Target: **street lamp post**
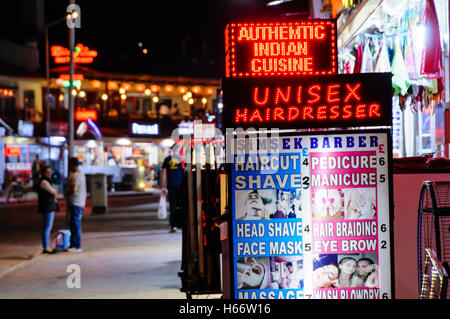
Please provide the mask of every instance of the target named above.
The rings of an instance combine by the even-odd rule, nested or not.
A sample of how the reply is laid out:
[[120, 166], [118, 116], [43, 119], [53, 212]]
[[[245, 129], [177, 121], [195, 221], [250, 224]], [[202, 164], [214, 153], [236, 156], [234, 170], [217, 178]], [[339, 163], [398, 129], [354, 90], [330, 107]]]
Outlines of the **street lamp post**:
[[[75, 26], [69, 26], [69, 48], [70, 52], [69, 71], [69, 108], [68, 131], [68, 154], [70, 158], [74, 156], [74, 146], [73, 148], [74, 140], [74, 95], [72, 94], [73, 88], [74, 66], [73, 57], [75, 41]], [[73, 20], [75, 11], [67, 17]], [[71, 6], [75, 4], [75, 0], [70, 0], [70, 4]]]
[[49, 102], [50, 96], [50, 79], [49, 52], [49, 37], [48, 32], [50, 27], [60, 23], [64, 21], [66, 21], [66, 17], [60, 19], [50, 23], [49, 24], [45, 26], [45, 30], [46, 62], [46, 79], [47, 83], [46, 90], [46, 100], [45, 98], [46, 106], [46, 133], [48, 140], [49, 146], [48, 144], [48, 148], [49, 164], [51, 160], [50, 133], [50, 100]]
[[[67, 140], [68, 144], [68, 151], [69, 163], [70, 158], [74, 156], [74, 98], [75, 98], [72, 92], [74, 88], [73, 84], [74, 72], [74, 63], [73, 59], [75, 42], [75, 31], [76, 23], [73, 23], [73, 20], [79, 19], [79, 13], [73, 9], [75, 6], [75, 0], [70, 0], [70, 4], [68, 8], [72, 8], [73, 11], [67, 15], [67, 25], [69, 29], [69, 49], [70, 53], [69, 68], [69, 105], [68, 128], [68, 136]], [[67, 201], [66, 218], [66, 227], [69, 228], [70, 222], [70, 215], [69, 204]], [[70, 164], [68, 166], [67, 176], [70, 176]]]

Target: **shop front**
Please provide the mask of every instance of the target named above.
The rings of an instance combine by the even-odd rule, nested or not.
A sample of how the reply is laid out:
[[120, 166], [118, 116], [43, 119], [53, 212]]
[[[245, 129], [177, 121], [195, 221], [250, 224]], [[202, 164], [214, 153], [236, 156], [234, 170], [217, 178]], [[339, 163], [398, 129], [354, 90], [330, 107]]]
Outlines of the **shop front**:
[[66, 163], [64, 154], [65, 150], [64, 147], [65, 141], [65, 137], [56, 136], [49, 138], [21, 137], [11, 136], [7, 136], [2, 138], [4, 146], [5, 175], [4, 179], [7, 184], [13, 180], [20, 182], [27, 190], [31, 190], [32, 186], [32, 165], [37, 155], [39, 160], [51, 164], [54, 184], [58, 191], [63, 191], [64, 178], [66, 175]]
[[365, 73], [392, 72], [392, 131], [394, 212], [395, 218], [394, 230], [396, 298], [417, 298], [419, 294], [418, 274], [422, 271], [418, 265], [418, 240], [420, 232], [417, 226], [420, 190], [425, 181], [450, 181], [449, 151], [450, 133], [448, 118], [449, 95], [449, 3], [445, 0], [390, 1], [372, 0], [360, 2], [346, 8], [338, 2], [333, 4], [338, 23], [339, 73]]
[[101, 174], [107, 175], [108, 191], [146, 191], [150, 192], [160, 188], [160, 179], [161, 165], [173, 142], [169, 140], [157, 138], [121, 137], [104, 137], [100, 140], [75, 140], [75, 156], [79, 159], [82, 164], [81, 169], [86, 175]]

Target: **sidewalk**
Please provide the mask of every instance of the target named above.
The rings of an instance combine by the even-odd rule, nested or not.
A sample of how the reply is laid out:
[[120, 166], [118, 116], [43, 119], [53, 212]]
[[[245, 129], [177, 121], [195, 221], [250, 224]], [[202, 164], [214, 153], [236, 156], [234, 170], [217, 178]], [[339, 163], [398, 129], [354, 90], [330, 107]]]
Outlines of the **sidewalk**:
[[[108, 198], [115, 197], [130, 196], [146, 196], [151, 195], [160, 196], [160, 189], [153, 189], [149, 191], [122, 191], [108, 192]], [[31, 202], [37, 202], [37, 192], [27, 192], [23, 198], [19, 200], [15, 198], [11, 195], [8, 205], [20, 203]], [[7, 206], [6, 201], [6, 196], [2, 195], [0, 191], [0, 207], [4, 205]], [[63, 194], [58, 194], [57, 196], [58, 200], [63, 200], [64, 198]], [[88, 199], [90, 198], [90, 192], [87, 193]]]
[[[42, 219], [41, 215], [37, 213], [37, 202], [36, 193], [29, 193], [28, 200], [20, 203], [15, 202], [3, 205], [0, 197], [0, 278], [17, 267], [41, 255], [42, 250], [41, 243], [41, 229]], [[156, 203], [159, 199], [159, 194], [140, 193], [138, 194], [126, 192], [118, 193], [108, 198], [108, 214], [122, 209], [128, 205], [143, 205], [151, 203]], [[54, 227], [53, 225], [52, 240], [58, 229], [66, 229], [66, 203], [64, 198], [61, 194], [58, 199], [61, 211], [55, 214]], [[83, 220], [86, 220], [91, 213], [90, 199], [88, 198], [85, 209], [83, 213]], [[87, 226], [83, 221], [83, 227]]]
[[[179, 291], [182, 282], [177, 275], [181, 265], [181, 232], [169, 234], [168, 220], [157, 220], [157, 202], [151, 204], [110, 208], [107, 214], [99, 215], [87, 214], [83, 216], [83, 253], [58, 252], [54, 255], [42, 255], [40, 244], [40, 215], [28, 210], [16, 211], [19, 221], [9, 220], [11, 227], [0, 227], [0, 298], [148, 298], [163, 299], [167, 298], [184, 299], [186, 295]], [[68, 289], [66, 282], [69, 274], [66, 267], [71, 264], [79, 265], [81, 270], [81, 289]], [[65, 214], [59, 212], [55, 217], [53, 236], [58, 229], [64, 228]]]

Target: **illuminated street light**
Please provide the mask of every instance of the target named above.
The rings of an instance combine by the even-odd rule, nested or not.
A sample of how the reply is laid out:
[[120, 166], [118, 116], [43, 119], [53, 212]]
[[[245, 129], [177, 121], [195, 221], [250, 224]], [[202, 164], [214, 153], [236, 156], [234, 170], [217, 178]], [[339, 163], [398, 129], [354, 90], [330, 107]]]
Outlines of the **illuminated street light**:
[[122, 100], [126, 100], [127, 96], [126, 94], [122, 94], [121, 97]]
[[151, 90], [149, 89], [147, 89], [144, 91], [145, 95], [149, 96], [151, 94]]
[[75, 96], [77, 95], [77, 90], [75, 89], [72, 90], [72, 95]]
[[86, 95], [85, 91], [81, 91], [80, 90], [79, 95], [81, 98], [85, 98], [86, 96]]
[[105, 92], [104, 94], [102, 94], [101, 98], [104, 102], [105, 101], [108, 99], [108, 96]]
[[122, 95], [125, 94], [126, 91], [125, 88], [124, 89], [123, 87], [119, 89], [119, 93]]
[[154, 96], [152, 99], [152, 100], [154, 103], [158, 103], [159, 101], [159, 100], [158, 96]]
[[203, 97], [205, 98], [202, 98], [202, 103], [205, 104], [207, 103], [207, 98]]
[[191, 106], [194, 102], [194, 99], [193, 98], [189, 98], [188, 102]]

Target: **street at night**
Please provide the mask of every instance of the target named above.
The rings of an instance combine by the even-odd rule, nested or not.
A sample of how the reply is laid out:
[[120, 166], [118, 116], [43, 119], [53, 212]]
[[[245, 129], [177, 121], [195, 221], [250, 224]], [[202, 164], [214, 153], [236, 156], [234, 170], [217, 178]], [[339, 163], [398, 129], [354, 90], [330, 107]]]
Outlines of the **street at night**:
[[[122, 199], [128, 206], [123, 206], [118, 200], [119, 207], [111, 208], [107, 215], [94, 215], [88, 214], [84, 217], [83, 234], [84, 249], [82, 254], [72, 254], [62, 251], [50, 256], [41, 254], [39, 230], [41, 225], [38, 216], [34, 211], [35, 204], [17, 204], [7, 208], [2, 206], [1, 222], [0, 267], [0, 298], [155, 298], [176, 299], [185, 298], [185, 294], [180, 292], [181, 283], [178, 276], [181, 262], [181, 232], [171, 234], [167, 232], [168, 222], [157, 219], [157, 203], [129, 206], [130, 202]], [[72, 264], [79, 264], [82, 274], [81, 289], [68, 289], [66, 281], [70, 273], [66, 268]], [[64, 213], [58, 213], [55, 222], [55, 230], [64, 229]]]

